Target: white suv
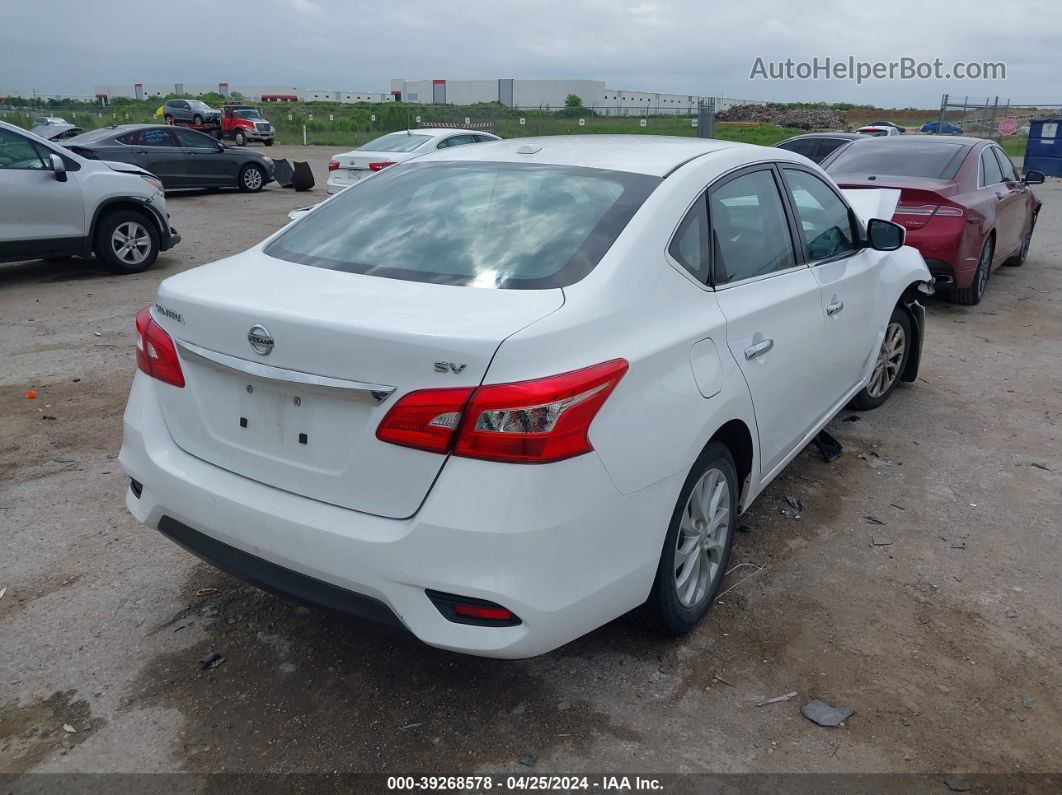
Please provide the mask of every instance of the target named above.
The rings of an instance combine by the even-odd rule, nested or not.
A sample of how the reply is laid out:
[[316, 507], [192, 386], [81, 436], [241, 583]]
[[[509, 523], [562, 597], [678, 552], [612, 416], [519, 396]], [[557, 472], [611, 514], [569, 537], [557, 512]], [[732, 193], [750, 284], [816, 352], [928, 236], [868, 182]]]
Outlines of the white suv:
[[122, 273], [137, 273], [151, 266], [159, 253], [175, 246], [181, 238], [170, 225], [161, 182], [155, 176], [133, 165], [85, 159], [40, 137], [0, 121], [0, 262], [40, 258], [54, 259], [95, 254], [98, 260], [110, 269]]

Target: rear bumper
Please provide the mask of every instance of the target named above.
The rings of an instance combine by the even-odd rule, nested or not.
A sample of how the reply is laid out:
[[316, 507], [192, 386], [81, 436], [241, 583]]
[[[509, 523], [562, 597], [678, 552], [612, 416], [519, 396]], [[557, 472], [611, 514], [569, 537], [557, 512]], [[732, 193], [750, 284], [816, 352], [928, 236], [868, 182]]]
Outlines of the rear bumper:
[[[666, 528], [683, 479], [680, 473], [631, 496], [620, 496], [595, 453], [544, 466], [501, 464], [450, 458], [417, 515], [405, 520], [386, 519], [319, 502], [255, 482], [186, 454], [169, 437], [151, 378], [137, 372], [126, 411], [120, 466], [143, 486], [139, 497], [127, 491], [126, 506], [139, 522], [163, 532], [211, 562], [257, 584], [363, 616], [365, 604], [379, 603], [421, 641], [442, 648], [491, 657], [520, 658], [545, 653], [627, 612], [645, 600], [653, 582]], [[512, 610], [523, 622], [515, 626], [475, 626], [449, 622], [427, 596], [429, 590], [486, 600]]]
[[955, 287], [966, 288], [972, 283], [979, 253], [979, 247], [971, 254], [965, 249], [974, 247], [968, 237], [966, 218], [934, 218], [921, 228], [907, 230], [906, 243], [919, 250], [936, 280], [936, 286], [942, 289]]

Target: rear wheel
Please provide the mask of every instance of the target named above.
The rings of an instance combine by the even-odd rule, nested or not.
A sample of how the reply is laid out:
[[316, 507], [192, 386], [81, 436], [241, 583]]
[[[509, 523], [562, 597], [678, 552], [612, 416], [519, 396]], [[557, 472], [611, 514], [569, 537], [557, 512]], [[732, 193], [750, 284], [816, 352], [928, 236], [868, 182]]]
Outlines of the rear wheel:
[[200, 114], [193, 115], [193, 123], [198, 126], [203, 124], [203, 118]]
[[257, 192], [261, 190], [265, 183], [265, 173], [261, 168], [253, 164], [248, 164], [241, 170], [238, 180], [238, 185], [240, 190], [246, 192]]
[[686, 633], [694, 627], [708, 611], [723, 580], [729, 560], [737, 514], [738, 482], [734, 461], [728, 449], [720, 442], [710, 442], [693, 467], [680, 493], [666, 536], [655, 580], [649, 598], [633, 615], [641, 623], [659, 632], [675, 635]]
[[111, 213], [103, 218], [99, 224], [95, 238], [94, 251], [98, 260], [111, 270], [125, 274], [137, 273], [145, 270], [153, 264], [157, 257], [160, 249], [158, 233], [153, 222], [143, 214], [132, 210], [122, 210]]
[[982, 300], [990, 274], [994, 248], [994, 237], [989, 236], [984, 245], [970, 286], [966, 288], [957, 288], [951, 291], [950, 298], [953, 303], [965, 305], [977, 305]]
[[851, 402], [852, 406], [861, 410], [872, 410], [882, 405], [899, 384], [910, 354], [912, 339], [912, 328], [910, 318], [902, 308], [896, 306], [892, 313], [869, 381]]
[[264, 140], [264, 144], [267, 146], [272, 146], [274, 142], [272, 138]]
[[174, 120], [173, 119], [172, 115], [167, 114], [164, 116], [164, 120], [167, 125], [172, 125]]
[[1030, 221], [1029, 227], [1024, 236], [1018, 253], [1009, 259], [1004, 264], [1014, 267], [1023, 265], [1027, 257], [1031, 243], [1031, 239], [1036, 223], [1036, 216], [1034, 215]]
[[239, 146], [244, 146], [246, 143], [246, 136], [242, 130], [237, 130], [234, 134], [234, 142]]

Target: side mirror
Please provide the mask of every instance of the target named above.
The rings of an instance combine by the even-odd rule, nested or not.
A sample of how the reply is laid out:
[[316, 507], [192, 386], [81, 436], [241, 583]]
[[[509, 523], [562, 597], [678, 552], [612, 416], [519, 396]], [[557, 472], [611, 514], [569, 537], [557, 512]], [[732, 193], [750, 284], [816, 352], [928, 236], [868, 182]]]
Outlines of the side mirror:
[[216, 144], [217, 151], [220, 152], [224, 152], [225, 148], [224, 144], [220, 141], [219, 140]]
[[906, 230], [898, 224], [882, 219], [874, 218], [869, 221], [867, 228], [868, 241], [871, 248], [881, 251], [894, 251], [903, 246], [905, 241]]
[[1022, 181], [1026, 184], [1032, 185], [1033, 184], [1041, 184], [1045, 182], [1045, 176], [1041, 171], [1031, 170], [1024, 174]]
[[50, 154], [50, 162], [51, 168], [55, 175], [56, 180], [60, 182], [66, 182], [68, 178], [64, 161], [58, 154]]

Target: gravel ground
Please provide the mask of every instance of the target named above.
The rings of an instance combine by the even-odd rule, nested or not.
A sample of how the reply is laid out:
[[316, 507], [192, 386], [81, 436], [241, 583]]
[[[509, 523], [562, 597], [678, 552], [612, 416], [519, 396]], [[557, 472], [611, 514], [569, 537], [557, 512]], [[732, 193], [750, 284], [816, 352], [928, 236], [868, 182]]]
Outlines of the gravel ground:
[[[1062, 181], [1036, 188], [1045, 203], [1028, 264], [995, 273], [982, 306], [966, 309], [931, 300], [922, 377], [874, 413], [843, 412], [829, 430], [845, 445], [845, 456], [829, 465], [807, 451], [759, 498], [737, 539], [727, 592], [705, 623], [687, 638], [666, 641], [619, 620], [547, 656], [516, 662], [461, 657], [391, 637], [346, 619], [305, 609], [237, 583], [132, 520], [123, 507], [127, 481], [117, 466], [122, 411], [133, 370], [133, 316], [168, 275], [246, 248], [286, 222], [286, 211], [321, 198], [330, 148], [275, 147], [269, 154], [310, 160], [319, 183], [313, 194], [297, 194], [272, 186], [256, 196], [231, 192], [174, 196], [168, 204], [184, 240], [146, 273], [126, 278], [102, 274], [86, 261], [0, 265], [0, 542], [0, 772], [46, 771], [703, 772], [943, 773], [1058, 772], [1062, 766], [1062, 552], [1059, 545], [1062, 399]], [[817, 728], [799, 714], [811, 697], [857, 710], [842, 729]], [[213, 651], [224, 655], [224, 664], [204, 672], [198, 662]], [[797, 697], [762, 707], [760, 701], [793, 691]], [[799, 516], [785, 503], [786, 494], [803, 502]], [[872, 546], [871, 535], [887, 535], [892, 545]]]

